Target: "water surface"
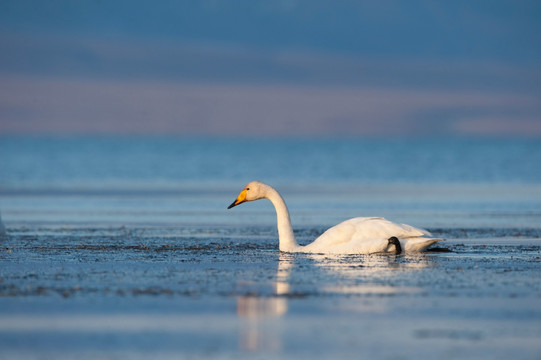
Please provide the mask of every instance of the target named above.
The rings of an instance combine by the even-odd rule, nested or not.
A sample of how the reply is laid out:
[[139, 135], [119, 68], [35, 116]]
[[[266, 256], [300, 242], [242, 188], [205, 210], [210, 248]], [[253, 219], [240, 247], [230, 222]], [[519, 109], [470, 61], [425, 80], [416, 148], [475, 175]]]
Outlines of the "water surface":
[[[7, 230], [0, 243], [0, 359], [67, 358], [355, 358], [538, 359], [541, 355], [541, 169], [541, 142], [533, 140], [307, 140], [250, 140], [150, 138], [5, 138], [0, 138], [0, 211]], [[392, 256], [334, 256], [279, 253], [274, 213], [270, 202], [256, 202], [225, 210], [246, 183], [257, 178], [276, 186], [288, 202], [298, 242], [307, 244], [328, 227], [353, 216], [380, 216], [426, 228], [444, 239], [447, 252]]]

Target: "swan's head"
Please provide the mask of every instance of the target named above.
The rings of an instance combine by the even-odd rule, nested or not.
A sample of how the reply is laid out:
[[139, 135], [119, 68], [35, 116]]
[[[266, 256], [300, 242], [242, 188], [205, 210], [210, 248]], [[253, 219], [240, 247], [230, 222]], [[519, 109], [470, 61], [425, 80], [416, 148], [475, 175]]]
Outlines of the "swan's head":
[[245, 202], [257, 200], [265, 198], [268, 186], [268, 185], [258, 181], [252, 181], [244, 187], [244, 189], [240, 193], [236, 199], [227, 209], [230, 209], [236, 206]]

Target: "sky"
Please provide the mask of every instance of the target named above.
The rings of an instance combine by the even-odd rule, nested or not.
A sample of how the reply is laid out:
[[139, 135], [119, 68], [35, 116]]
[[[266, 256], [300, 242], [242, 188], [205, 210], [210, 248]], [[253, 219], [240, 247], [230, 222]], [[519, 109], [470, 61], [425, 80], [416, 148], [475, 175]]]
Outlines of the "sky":
[[161, 134], [229, 136], [438, 136], [541, 137], [541, 1], [480, 1], [379, 0], [357, 1], [287, 0], [192, 1], [91, 0], [1, 0], [0, 5], [0, 134]]

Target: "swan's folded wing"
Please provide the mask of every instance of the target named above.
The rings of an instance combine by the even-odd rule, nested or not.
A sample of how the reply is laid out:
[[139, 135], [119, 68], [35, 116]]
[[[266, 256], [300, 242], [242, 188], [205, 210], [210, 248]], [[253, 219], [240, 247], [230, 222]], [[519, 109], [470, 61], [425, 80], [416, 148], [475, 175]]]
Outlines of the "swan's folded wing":
[[348, 243], [356, 235], [357, 229], [354, 223], [349, 221], [345, 221], [328, 229], [322, 234], [312, 243], [307, 246], [314, 248], [318, 248], [325, 249], [330, 247]]
[[347, 220], [330, 228], [326, 231], [312, 243], [307, 246], [306, 250], [316, 250], [320, 249], [325, 250], [334, 247], [341, 247], [345, 246], [354, 248], [361, 245], [365, 242], [371, 242], [377, 240], [385, 240], [393, 236], [400, 238], [398, 239], [431, 236], [429, 232], [409, 225], [394, 223], [384, 218], [378, 217], [359, 217]]
[[358, 239], [369, 239], [382, 238], [387, 239], [390, 237], [394, 236], [400, 239], [413, 237], [432, 236], [428, 231], [404, 224], [395, 223], [383, 218], [354, 218], [347, 221], [353, 223], [356, 229], [354, 237]]

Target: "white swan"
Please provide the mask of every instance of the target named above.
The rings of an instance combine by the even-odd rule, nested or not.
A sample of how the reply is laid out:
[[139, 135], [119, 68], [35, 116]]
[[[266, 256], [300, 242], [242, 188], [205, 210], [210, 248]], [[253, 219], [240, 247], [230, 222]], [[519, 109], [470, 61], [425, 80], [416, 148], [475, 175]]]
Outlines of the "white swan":
[[425, 250], [431, 245], [442, 240], [429, 237], [432, 235], [427, 231], [403, 224], [397, 224], [380, 217], [360, 217], [347, 220], [327, 230], [313, 242], [305, 246], [301, 246], [296, 242], [293, 232], [288, 209], [281, 195], [273, 187], [258, 181], [252, 181], [240, 193], [236, 199], [228, 208], [229, 209], [242, 203], [266, 198], [272, 202], [276, 210], [279, 239], [279, 251], [290, 252], [313, 253], [344, 254], [400, 253], [403, 249], [406, 252], [421, 252]]

